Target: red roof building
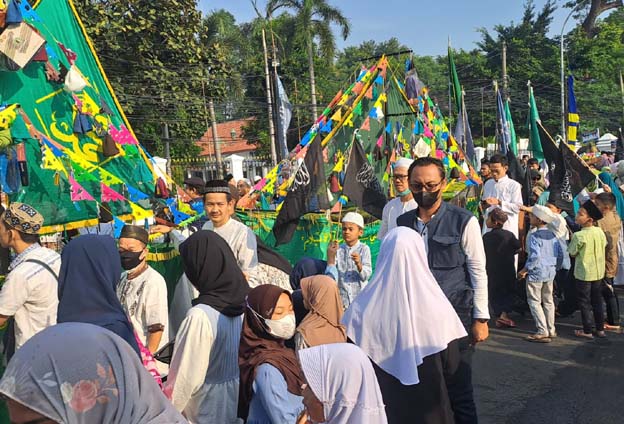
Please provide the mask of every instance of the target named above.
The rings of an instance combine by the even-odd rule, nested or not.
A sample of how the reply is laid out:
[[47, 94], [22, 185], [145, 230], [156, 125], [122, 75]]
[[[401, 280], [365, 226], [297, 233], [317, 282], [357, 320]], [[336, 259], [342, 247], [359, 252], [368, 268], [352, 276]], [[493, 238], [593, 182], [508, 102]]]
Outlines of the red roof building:
[[[253, 144], [248, 144], [247, 140], [244, 136], [243, 132], [243, 128], [248, 125], [251, 121], [255, 120], [255, 117], [248, 118], [225, 122], [217, 124], [217, 134], [221, 149], [221, 154], [225, 156], [235, 154], [241, 154], [255, 151], [257, 147]], [[209, 129], [195, 144], [202, 149], [198, 156], [214, 156], [214, 144], [213, 140], [212, 129]]]

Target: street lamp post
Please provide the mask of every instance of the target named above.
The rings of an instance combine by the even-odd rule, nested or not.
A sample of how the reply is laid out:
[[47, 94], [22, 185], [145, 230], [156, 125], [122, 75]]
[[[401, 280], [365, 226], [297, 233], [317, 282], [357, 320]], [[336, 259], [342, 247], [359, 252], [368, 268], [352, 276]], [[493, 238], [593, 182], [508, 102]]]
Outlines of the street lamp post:
[[560, 74], [561, 96], [561, 136], [563, 141], [567, 142], [566, 122], [565, 115], [565, 78], [564, 55], [564, 33], [565, 27], [569, 19], [575, 10], [571, 10], [564, 22], [562, 28], [560, 38]]

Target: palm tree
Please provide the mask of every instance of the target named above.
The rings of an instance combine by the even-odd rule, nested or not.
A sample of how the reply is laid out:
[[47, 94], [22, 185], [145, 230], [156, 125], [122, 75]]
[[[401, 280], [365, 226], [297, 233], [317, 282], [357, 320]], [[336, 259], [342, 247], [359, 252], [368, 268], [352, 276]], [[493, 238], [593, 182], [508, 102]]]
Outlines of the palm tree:
[[269, 0], [266, 7], [267, 15], [270, 21], [271, 15], [281, 8], [286, 8], [294, 10], [298, 29], [304, 34], [307, 49], [313, 119], [316, 122], [318, 115], [317, 109], [316, 88], [314, 66], [314, 40], [318, 39], [320, 54], [327, 60], [333, 60], [336, 48], [335, 38], [330, 26], [335, 23], [340, 29], [342, 37], [346, 40], [350, 32], [350, 25], [348, 20], [339, 9], [329, 4], [327, 0]]

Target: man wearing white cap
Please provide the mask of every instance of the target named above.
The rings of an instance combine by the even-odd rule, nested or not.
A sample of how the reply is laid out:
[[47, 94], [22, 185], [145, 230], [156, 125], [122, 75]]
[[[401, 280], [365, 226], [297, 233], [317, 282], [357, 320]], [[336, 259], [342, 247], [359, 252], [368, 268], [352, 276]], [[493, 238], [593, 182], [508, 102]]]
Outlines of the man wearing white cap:
[[339, 290], [345, 310], [350, 305], [358, 294], [364, 289], [372, 273], [372, 259], [370, 249], [368, 246], [360, 242], [359, 239], [363, 234], [364, 224], [363, 216], [358, 213], [348, 212], [342, 220], [342, 235], [345, 242], [339, 246], [336, 240], [329, 244], [327, 255], [327, 266], [325, 274], [332, 277], [338, 284]]
[[377, 236], [378, 239], [383, 239], [388, 232], [397, 226], [396, 219], [403, 214], [417, 208], [417, 204], [409, 187], [408, 170], [414, 160], [406, 158], [401, 158], [393, 164], [393, 175], [392, 177], [397, 196], [385, 205], [382, 215], [382, 221]]

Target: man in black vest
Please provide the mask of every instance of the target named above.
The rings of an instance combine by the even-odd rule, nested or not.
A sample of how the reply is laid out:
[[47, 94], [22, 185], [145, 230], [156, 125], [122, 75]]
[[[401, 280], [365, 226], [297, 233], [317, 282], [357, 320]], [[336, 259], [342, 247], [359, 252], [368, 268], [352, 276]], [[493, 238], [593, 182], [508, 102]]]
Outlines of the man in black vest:
[[438, 283], [461, 319], [469, 335], [460, 341], [461, 361], [456, 373], [447, 381], [448, 391], [455, 417], [456, 423], [477, 423], [478, 419], [473, 396], [472, 379], [472, 356], [475, 344], [487, 339], [489, 314], [488, 305], [486, 262], [480, 227], [476, 218], [468, 211], [443, 202], [442, 193], [447, 184], [444, 166], [439, 159], [425, 157], [416, 160], [408, 170], [410, 188], [418, 205], [417, 209], [406, 213], [397, 218], [397, 225], [413, 228], [422, 235], [427, 249], [429, 266]]

